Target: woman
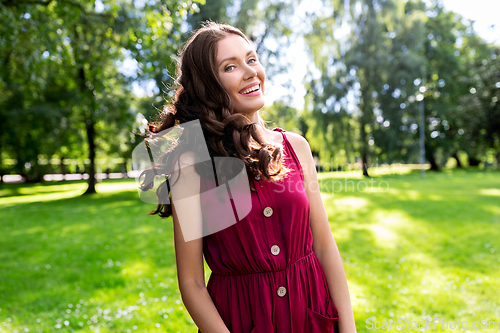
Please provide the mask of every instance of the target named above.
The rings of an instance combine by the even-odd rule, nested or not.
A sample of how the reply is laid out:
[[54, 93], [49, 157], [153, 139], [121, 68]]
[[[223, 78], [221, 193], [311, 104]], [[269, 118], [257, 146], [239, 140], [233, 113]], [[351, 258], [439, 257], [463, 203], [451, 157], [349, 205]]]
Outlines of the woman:
[[[185, 242], [179, 216], [188, 223], [204, 220], [203, 207], [207, 206], [203, 194], [210, 190], [210, 177], [200, 170], [199, 152], [180, 148], [183, 142], [196, 141], [191, 134], [182, 133], [177, 147], [166, 153], [163, 165], [175, 165], [170, 177], [175, 180], [171, 191], [166, 182], [157, 191], [159, 196], [171, 196], [173, 204], [162, 203], [154, 213], [164, 217], [173, 216], [175, 245], [179, 286], [184, 304], [202, 333], [315, 332], [356, 332], [345, 274], [338, 250], [333, 238], [320, 194], [314, 162], [307, 141], [299, 135], [279, 129], [271, 130], [265, 128], [258, 111], [264, 106], [265, 73], [251, 44], [241, 31], [228, 25], [207, 23], [193, 34], [186, 44], [180, 56], [178, 79], [179, 86], [172, 105], [165, 108], [159, 124], [149, 126], [152, 133], [158, 133], [177, 124], [198, 120], [211, 157], [236, 157], [244, 163], [251, 189], [251, 211], [231, 227]], [[203, 254], [212, 272], [209, 282], [205, 285]]]

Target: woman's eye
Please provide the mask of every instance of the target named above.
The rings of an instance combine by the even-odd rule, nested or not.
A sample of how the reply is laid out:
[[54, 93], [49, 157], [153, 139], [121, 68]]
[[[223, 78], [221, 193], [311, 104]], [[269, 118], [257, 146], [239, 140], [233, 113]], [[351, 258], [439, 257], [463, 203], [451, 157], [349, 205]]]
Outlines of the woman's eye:
[[226, 72], [231, 71], [236, 67], [233, 65], [228, 65], [230, 66], [226, 66], [225, 69]]
[[252, 58], [248, 60], [248, 63], [254, 63], [258, 61], [254, 58]]

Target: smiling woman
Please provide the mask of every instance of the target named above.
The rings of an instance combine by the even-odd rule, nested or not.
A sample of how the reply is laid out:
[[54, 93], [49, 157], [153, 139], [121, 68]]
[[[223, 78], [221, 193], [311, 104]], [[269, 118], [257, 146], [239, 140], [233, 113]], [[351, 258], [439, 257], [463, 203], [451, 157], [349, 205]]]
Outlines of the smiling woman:
[[[198, 135], [186, 126], [174, 147], [165, 152], [160, 161], [144, 172], [147, 179], [154, 179], [155, 175], [165, 173], [169, 179], [157, 189], [160, 204], [152, 214], [173, 218], [178, 282], [184, 304], [201, 333], [252, 333], [267, 332], [310, 333], [356, 332], [346, 279], [339, 253], [332, 236], [321, 197], [314, 163], [308, 143], [303, 137], [277, 128], [273, 130], [265, 128], [258, 111], [264, 106], [265, 72], [252, 45], [241, 31], [229, 25], [207, 23], [189, 39], [180, 56], [178, 79], [179, 84], [172, 104], [165, 107], [158, 124], [149, 126], [153, 137], [174, 126], [198, 121], [203, 135]], [[243, 167], [238, 179], [219, 174], [220, 169], [236, 159]], [[205, 281], [203, 256], [213, 272], [206, 286]], [[234, 186], [249, 183], [248, 196]], [[209, 220], [217, 226], [225, 227], [211, 230]], [[194, 227], [199, 237], [189, 237]]]

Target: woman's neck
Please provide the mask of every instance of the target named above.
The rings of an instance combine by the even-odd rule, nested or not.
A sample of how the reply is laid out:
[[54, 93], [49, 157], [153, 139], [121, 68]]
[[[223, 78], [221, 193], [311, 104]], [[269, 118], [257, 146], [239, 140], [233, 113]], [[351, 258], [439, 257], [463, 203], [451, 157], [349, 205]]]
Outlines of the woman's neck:
[[257, 131], [266, 141], [271, 142], [278, 143], [282, 143], [282, 137], [281, 133], [267, 129], [263, 124], [263, 120], [260, 116], [258, 111], [254, 112], [255, 113], [245, 115], [249, 120], [256, 124], [257, 124], [256, 129]]
[[261, 118], [258, 111], [256, 111], [250, 114], [245, 114], [245, 115], [250, 121], [254, 123], [261, 124]]

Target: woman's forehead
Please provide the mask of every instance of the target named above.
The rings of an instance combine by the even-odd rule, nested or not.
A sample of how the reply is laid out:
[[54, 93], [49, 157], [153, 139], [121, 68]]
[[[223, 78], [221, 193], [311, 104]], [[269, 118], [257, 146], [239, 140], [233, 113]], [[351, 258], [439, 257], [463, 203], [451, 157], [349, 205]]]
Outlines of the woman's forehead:
[[219, 62], [223, 60], [228, 57], [240, 56], [244, 56], [248, 53], [255, 50], [252, 45], [247, 42], [244, 38], [238, 35], [234, 34], [228, 34], [227, 36], [218, 41], [217, 46], [217, 59]]

